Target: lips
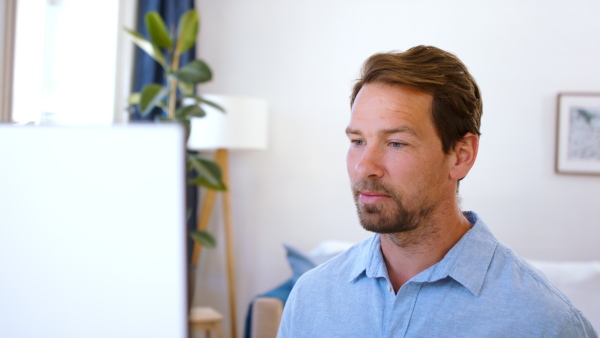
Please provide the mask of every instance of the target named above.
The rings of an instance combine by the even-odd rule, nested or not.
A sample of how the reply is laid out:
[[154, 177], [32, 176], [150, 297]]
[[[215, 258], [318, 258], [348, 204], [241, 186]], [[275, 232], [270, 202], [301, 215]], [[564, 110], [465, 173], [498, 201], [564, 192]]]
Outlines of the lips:
[[378, 192], [374, 191], [368, 191], [364, 190], [366, 191], [360, 191], [359, 196], [359, 201], [364, 204], [375, 204], [380, 203], [390, 198], [390, 196], [383, 193]]

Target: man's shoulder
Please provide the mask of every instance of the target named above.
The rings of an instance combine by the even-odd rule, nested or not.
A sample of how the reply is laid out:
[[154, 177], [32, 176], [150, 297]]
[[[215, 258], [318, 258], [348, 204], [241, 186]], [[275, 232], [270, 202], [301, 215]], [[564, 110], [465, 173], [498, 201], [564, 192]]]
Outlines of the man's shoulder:
[[497, 275], [499, 281], [512, 281], [504, 285], [515, 292], [519, 292], [534, 296], [538, 296], [540, 301], [549, 301], [568, 306], [572, 306], [570, 300], [549, 281], [543, 273], [531, 265], [528, 261], [521, 257], [508, 247], [501, 243], [499, 243], [488, 274], [492, 274], [492, 278]]
[[[490, 318], [501, 318], [509, 325], [522, 328], [526, 327], [533, 336], [537, 332], [560, 332], [562, 336], [586, 336], [585, 332], [593, 332], [590, 323], [562, 292], [547, 279], [545, 275], [503, 243], [499, 242], [479, 217], [474, 213], [470, 212], [465, 214], [476, 230], [468, 242], [463, 244], [465, 254], [458, 258], [472, 263], [464, 266], [474, 268], [482, 274], [475, 273], [472, 268], [468, 278], [464, 277], [465, 273], [458, 274], [467, 285], [481, 285], [480, 289], [470, 288], [477, 291], [472, 295], [478, 299], [472, 304], [478, 304], [482, 307], [475, 306], [477, 313], [481, 316], [490, 316]], [[489, 260], [481, 258], [486, 253], [490, 255]], [[485, 308], [494, 308], [494, 312], [486, 312]], [[490, 262], [487, 264], [472, 264], [479, 259], [479, 263]]]
[[[545, 304], [552, 303], [559, 308], [568, 309], [574, 308], [572, 304], [567, 297], [552, 284], [541, 272], [503, 243], [497, 240], [480, 218], [473, 211], [466, 214], [472, 223], [476, 223], [479, 227], [479, 239], [484, 238], [485, 240], [481, 240], [472, 243], [494, 243], [490, 248], [491, 259], [488, 266], [483, 264], [480, 268], [485, 268], [485, 283], [488, 286], [484, 289], [490, 297], [508, 295], [516, 297], [522, 297], [530, 302], [539, 302]], [[476, 250], [479, 255], [482, 253]], [[473, 246], [469, 246], [471, 250]]]
[[528, 314], [529, 318], [534, 318], [540, 324], [547, 320], [546, 325], [555, 326], [561, 330], [580, 327], [581, 322], [588, 322], [582, 314], [562, 292], [547, 279], [545, 275], [505, 245], [499, 243], [486, 280], [490, 284], [495, 286], [488, 289], [493, 293], [492, 297], [496, 297], [506, 299], [506, 307], [514, 315]]

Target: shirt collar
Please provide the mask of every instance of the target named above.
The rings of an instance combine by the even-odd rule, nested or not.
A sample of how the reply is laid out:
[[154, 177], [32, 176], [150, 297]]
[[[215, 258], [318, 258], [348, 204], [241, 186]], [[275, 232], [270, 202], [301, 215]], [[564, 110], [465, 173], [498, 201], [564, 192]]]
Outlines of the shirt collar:
[[[465, 216], [473, 226], [454, 246], [445, 256], [442, 260], [411, 279], [414, 282], [433, 282], [450, 277], [465, 287], [475, 296], [479, 295], [498, 242], [483, 221], [473, 212], [464, 212]], [[361, 247], [362, 253], [354, 264], [350, 278], [351, 283], [363, 275], [372, 278], [384, 277], [388, 278], [387, 271], [380, 248], [380, 235], [376, 234]]]
[[388, 276], [382, 253], [381, 254], [380, 234], [376, 234], [364, 242], [360, 249], [361, 252], [359, 253], [351, 271], [349, 282], [353, 282], [360, 277], [365, 276], [371, 278], [375, 278], [382, 277], [387, 278]]
[[454, 246], [445, 256], [441, 261], [414, 277], [412, 280], [418, 282], [434, 282], [445, 278], [450, 277], [465, 287], [475, 296], [479, 296], [484, 281], [490, 264], [496, 249], [498, 242], [483, 221], [473, 212], [464, 212], [465, 216], [473, 226]]

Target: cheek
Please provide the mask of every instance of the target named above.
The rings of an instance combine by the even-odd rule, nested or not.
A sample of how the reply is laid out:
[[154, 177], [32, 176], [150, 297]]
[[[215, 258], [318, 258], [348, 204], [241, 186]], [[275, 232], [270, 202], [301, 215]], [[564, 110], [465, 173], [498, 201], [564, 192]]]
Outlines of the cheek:
[[416, 178], [418, 178], [418, 174], [422, 172], [422, 168], [418, 166], [418, 163], [412, 158], [408, 156], [403, 156], [401, 157], [393, 157], [387, 164], [392, 179], [399, 180], [410, 183]]
[[402, 160], [397, 160], [389, 163], [388, 168], [390, 174], [388, 178], [398, 191], [406, 196], [406, 194], [410, 194], [412, 198], [422, 194], [421, 191], [427, 179], [428, 172], [431, 168], [424, 163], [413, 158], [407, 157], [403, 157]]

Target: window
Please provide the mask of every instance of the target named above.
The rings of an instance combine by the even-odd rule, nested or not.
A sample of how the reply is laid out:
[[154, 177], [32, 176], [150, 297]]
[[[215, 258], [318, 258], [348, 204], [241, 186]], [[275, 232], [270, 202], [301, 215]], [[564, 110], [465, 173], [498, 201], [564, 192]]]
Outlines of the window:
[[12, 120], [16, 122], [30, 122], [72, 124], [110, 124], [125, 114], [125, 98], [129, 89], [130, 64], [133, 47], [123, 49], [121, 45], [126, 46], [122, 41], [122, 26], [134, 27], [134, 1], [105, 0], [93, 2], [77, 0], [19, 0], [17, 6]]

